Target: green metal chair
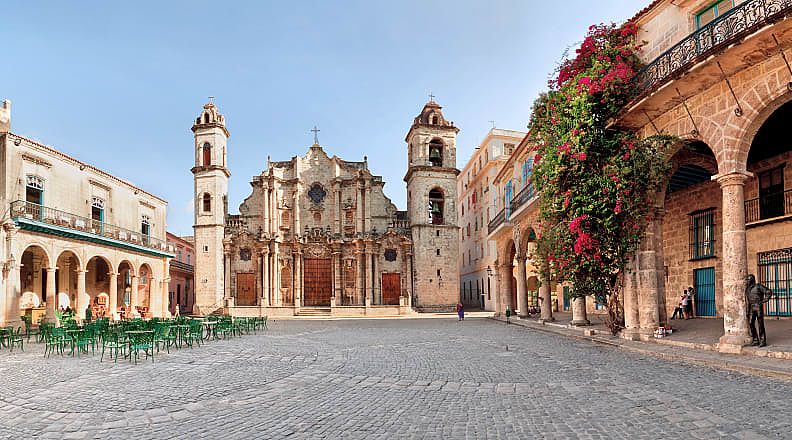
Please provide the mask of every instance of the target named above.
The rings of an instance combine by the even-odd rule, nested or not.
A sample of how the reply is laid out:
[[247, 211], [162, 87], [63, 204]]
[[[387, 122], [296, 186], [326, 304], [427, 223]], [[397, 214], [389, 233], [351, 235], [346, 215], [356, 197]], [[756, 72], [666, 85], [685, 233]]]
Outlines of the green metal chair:
[[24, 338], [22, 335], [22, 328], [23, 327], [19, 326], [15, 333], [10, 334], [7, 339], [9, 348], [12, 353], [15, 346], [19, 346], [20, 350], [24, 351]]
[[141, 351], [146, 355], [146, 358], [151, 357], [153, 363], [154, 361], [154, 356], [153, 333], [141, 333], [133, 332], [128, 334], [129, 340], [130, 360], [133, 360], [136, 365]]
[[125, 354], [125, 350], [127, 343], [118, 331], [109, 331], [102, 336], [102, 352], [100, 358], [100, 362], [102, 362], [106, 350], [109, 351], [109, 355], [116, 363], [120, 353], [123, 357]]
[[45, 347], [44, 356], [46, 357], [57, 351], [59, 354], [63, 355], [65, 345], [67, 344], [66, 337], [63, 327], [53, 328], [46, 336], [45, 341], [44, 339]]

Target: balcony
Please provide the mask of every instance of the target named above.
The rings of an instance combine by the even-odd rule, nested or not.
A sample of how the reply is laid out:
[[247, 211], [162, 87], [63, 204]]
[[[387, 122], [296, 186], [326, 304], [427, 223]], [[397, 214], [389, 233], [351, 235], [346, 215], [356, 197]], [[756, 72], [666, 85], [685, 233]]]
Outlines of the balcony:
[[506, 218], [506, 213], [504, 208], [488, 223], [488, 234], [492, 234], [497, 228], [505, 222]]
[[166, 257], [173, 257], [173, 246], [162, 240], [106, 223], [48, 207], [24, 201], [19, 200], [11, 203], [10, 208], [12, 218], [20, 228], [37, 232], [42, 232], [74, 239], [93, 242], [101, 244], [133, 250]]
[[792, 11], [792, 0], [747, 0], [687, 37], [662, 54], [639, 72], [633, 80], [639, 97], [655, 90], [667, 82], [677, 78], [696, 64], [765, 26], [783, 18]]
[[510, 203], [511, 213], [515, 213], [518, 209], [529, 202], [535, 196], [534, 185], [530, 184], [524, 187], [512, 200]]
[[762, 195], [761, 197], [752, 199], [745, 201], [745, 220], [746, 224], [758, 223], [767, 220], [778, 220], [792, 215], [792, 190], [786, 190], [786, 191]]
[[190, 264], [184, 263], [180, 261], [173, 259], [170, 262], [170, 266], [177, 269], [181, 270], [185, 272], [193, 273], [194, 271], [194, 266]]

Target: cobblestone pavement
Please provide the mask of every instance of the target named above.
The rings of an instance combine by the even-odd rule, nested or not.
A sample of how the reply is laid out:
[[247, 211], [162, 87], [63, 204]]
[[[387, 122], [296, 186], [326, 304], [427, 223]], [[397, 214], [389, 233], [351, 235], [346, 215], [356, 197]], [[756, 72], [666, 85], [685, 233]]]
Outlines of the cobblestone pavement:
[[99, 362], [99, 356], [43, 358], [42, 346], [33, 344], [23, 353], [0, 352], [0, 438], [8, 438], [300, 438], [355, 438], [378, 439], [419, 438], [580, 438], [584, 439], [733, 438], [737, 439], [792, 438], [792, 383], [748, 376], [634, 355], [608, 347], [481, 319], [459, 323], [454, 319], [277, 321], [266, 332], [160, 355], [154, 363]]

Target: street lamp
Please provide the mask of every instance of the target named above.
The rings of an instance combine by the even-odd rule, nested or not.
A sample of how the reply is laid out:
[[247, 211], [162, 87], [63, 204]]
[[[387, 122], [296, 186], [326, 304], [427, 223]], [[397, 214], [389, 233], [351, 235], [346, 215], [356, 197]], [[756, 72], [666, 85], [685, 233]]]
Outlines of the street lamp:
[[493, 271], [491, 267], [488, 264], [486, 271], [487, 269], [487, 274], [490, 278], [493, 274]]

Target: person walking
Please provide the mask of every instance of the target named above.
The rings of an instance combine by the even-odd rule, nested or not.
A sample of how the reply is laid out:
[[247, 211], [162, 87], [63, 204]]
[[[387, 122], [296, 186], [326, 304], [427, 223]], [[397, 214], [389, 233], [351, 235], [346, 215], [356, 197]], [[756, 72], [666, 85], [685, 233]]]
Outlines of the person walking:
[[[767, 345], [766, 338], [766, 333], [764, 323], [764, 304], [768, 302], [772, 296], [772, 291], [765, 286], [756, 282], [754, 274], [750, 274], [747, 278], [746, 293], [746, 298], [749, 310], [750, 323], [750, 327], [752, 338], [752, 346], [764, 347]], [[758, 320], [758, 334], [756, 326]]]
[[464, 307], [462, 303], [460, 302], [459, 302], [456, 307], [456, 309], [458, 316], [458, 321], [463, 321], [464, 319]]
[[506, 322], [508, 324], [510, 324], [510, 319], [511, 313], [512, 313], [509, 305], [507, 305], [505, 310]]

